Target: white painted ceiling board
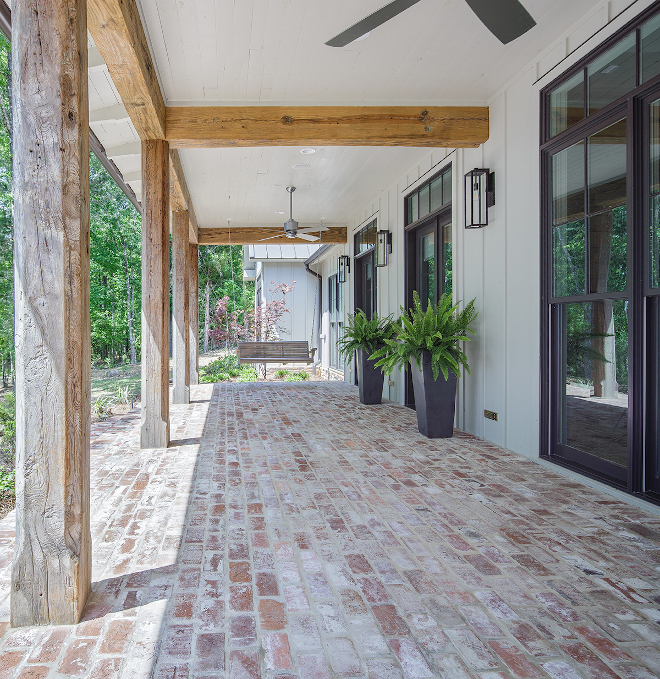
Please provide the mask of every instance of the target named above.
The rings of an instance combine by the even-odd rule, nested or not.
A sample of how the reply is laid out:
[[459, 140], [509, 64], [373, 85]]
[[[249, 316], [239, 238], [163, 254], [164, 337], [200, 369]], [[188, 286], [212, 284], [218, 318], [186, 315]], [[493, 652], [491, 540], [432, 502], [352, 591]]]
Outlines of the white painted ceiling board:
[[139, 0], [168, 104], [187, 103], [252, 102], [417, 103], [485, 102], [519, 70], [521, 64], [530, 63], [542, 49], [595, 6], [594, 0], [523, 0], [526, 6], [539, 25], [505, 47], [487, 30], [463, 0], [423, 0], [372, 32], [368, 38], [341, 48], [327, 47], [324, 42], [385, 4], [383, 0], [353, 0], [344, 3], [319, 0]]
[[[321, 223], [339, 225], [345, 224], [366, 198], [373, 197], [384, 187], [396, 181], [402, 172], [428, 154], [428, 148], [319, 147], [314, 155], [301, 155], [299, 146], [258, 148], [182, 149], [180, 154], [200, 228], [226, 226], [229, 218], [233, 226], [260, 225], [282, 226], [289, 215], [289, 197], [286, 186], [297, 186], [293, 196], [293, 216], [301, 225]], [[292, 166], [298, 163], [309, 163], [312, 169], [294, 170]], [[266, 167], [268, 175], [257, 174]], [[277, 211], [286, 213], [277, 216]]]

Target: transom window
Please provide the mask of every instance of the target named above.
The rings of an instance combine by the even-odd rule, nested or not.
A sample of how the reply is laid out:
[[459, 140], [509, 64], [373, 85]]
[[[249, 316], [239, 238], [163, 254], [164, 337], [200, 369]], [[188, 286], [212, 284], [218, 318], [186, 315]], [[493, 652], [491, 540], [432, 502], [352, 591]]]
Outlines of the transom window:
[[655, 15], [623, 36], [613, 45], [576, 69], [571, 69], [561, 83], [547, 94], [549, 112], [547, 134], [551, 138], [614, 102], [628, 95], [630, 91], [660, 75], [660, 15]]
[[451, 173], [451, 164], [449, 166], [422, 185], [407, 197], [407, 205], [406, 224], [410, 224], [422, 218], [451, 203], [452, 196]]
[[375, 247], [376, 243], [376, 237], [377, 221], [375, 219], [358, 231], [354, 236], [355, 256], [357, 256]]

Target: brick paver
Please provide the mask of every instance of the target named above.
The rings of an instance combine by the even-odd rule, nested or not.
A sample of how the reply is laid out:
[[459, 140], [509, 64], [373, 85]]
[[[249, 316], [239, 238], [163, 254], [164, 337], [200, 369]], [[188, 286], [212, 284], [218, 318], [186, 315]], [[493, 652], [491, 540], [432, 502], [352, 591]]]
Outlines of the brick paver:
[[228, 677], [331, 678], [557, 679], [660, 678], [660, 518], [460, 431], [453, 439], [429, 441], [417, 433], [414, 413], [397, 405], [361, 406], [354, 387], [338, 383], [200, 385], [194, 388], [191, 406], [173, 406], [172, 446], [166, 450], [139, 450], [139, 412], [94, 425], [92, 451], [93, 591], [79, 626], [12, 630], [2, 623], [8, 620], [9, 567], [13, 540], [13, 514], [0, 523], [0, 677], [156, 678]]

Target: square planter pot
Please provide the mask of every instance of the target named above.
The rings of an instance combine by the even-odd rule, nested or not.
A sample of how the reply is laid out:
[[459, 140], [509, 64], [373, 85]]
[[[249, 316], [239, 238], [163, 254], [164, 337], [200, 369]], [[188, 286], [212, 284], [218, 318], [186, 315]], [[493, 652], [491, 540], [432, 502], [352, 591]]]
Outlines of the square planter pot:
[[360, 402], [364, 404], [380, 404], [382, 401], [382, 396], [384, 381], [384, 375], [381, 369], [374, 366], [377, 361], [369, 360], [370, 353], [360, 348], [356, 353], [358, 377], [359, 397]]
[[415, 360], [411, 360], [411, 368], [419, 433], [429, 438], [449, 438], [453, 436], [453, 430], [457, 381], [456, 376], [450, 372], [446, 381], [441, 371], [437, 380], [434, 380], [430, 352], [424, 351], [421, 358], [421, 371]]

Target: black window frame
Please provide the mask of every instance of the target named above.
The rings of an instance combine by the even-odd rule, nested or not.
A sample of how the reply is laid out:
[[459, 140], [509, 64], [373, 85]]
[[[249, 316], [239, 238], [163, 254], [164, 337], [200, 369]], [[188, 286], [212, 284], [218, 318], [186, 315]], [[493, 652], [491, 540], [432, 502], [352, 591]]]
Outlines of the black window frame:
[[[658, 377], [651, 374], [658, 359], [646, 354], [652, 336], [650, 326], [654, 323], [660, 327], [660, 289], [650, 287], [650, 256], [648, 211], [645, 198], [648, 181], [649, 104], [660, 97], [660, 74], [640, 85], [640, 27], [660, 12], [660, 0], [649, 7], [540, 91], [540, 221], [541, 228], [540, 271], [541, 302], [540, 317], [540, 457], [611, 485], [655, 503], [660, 503], [660, 493], [649, 488], [647, 476], [653, 461], [649, 442], [660, 441], [660, 416], [653, 417], [653, 396], [646, 398], [646, 387]], [[552, 364], [553, 343], [559, 340], [552, 336], [559, 305], [574, 302], [586, 302], [597, 299], [629, 299], [629, 392], [628, 428], [629, 432], [627, 480], [623, 483], [603, 473], [552, 455], [552, 442], [557, 421], [556, 400], [557, 375]], [[626, 291], [561, 297], [554, 297], [552, 287], [552, 172], [551, 159], [554, 154], [606, 128], [609, 123], [627, 117], [627, 161], [628, 279]], [[606, 106], [588, 115], [586, 72], [587, 66], [633, 32], [636, 32], [636, 87]], [[557, 134], [550, 137], [550, 93], [580, 72], [584, 71], [584, 118]], [[656, 399], [660, 404], [660, 391]]]

